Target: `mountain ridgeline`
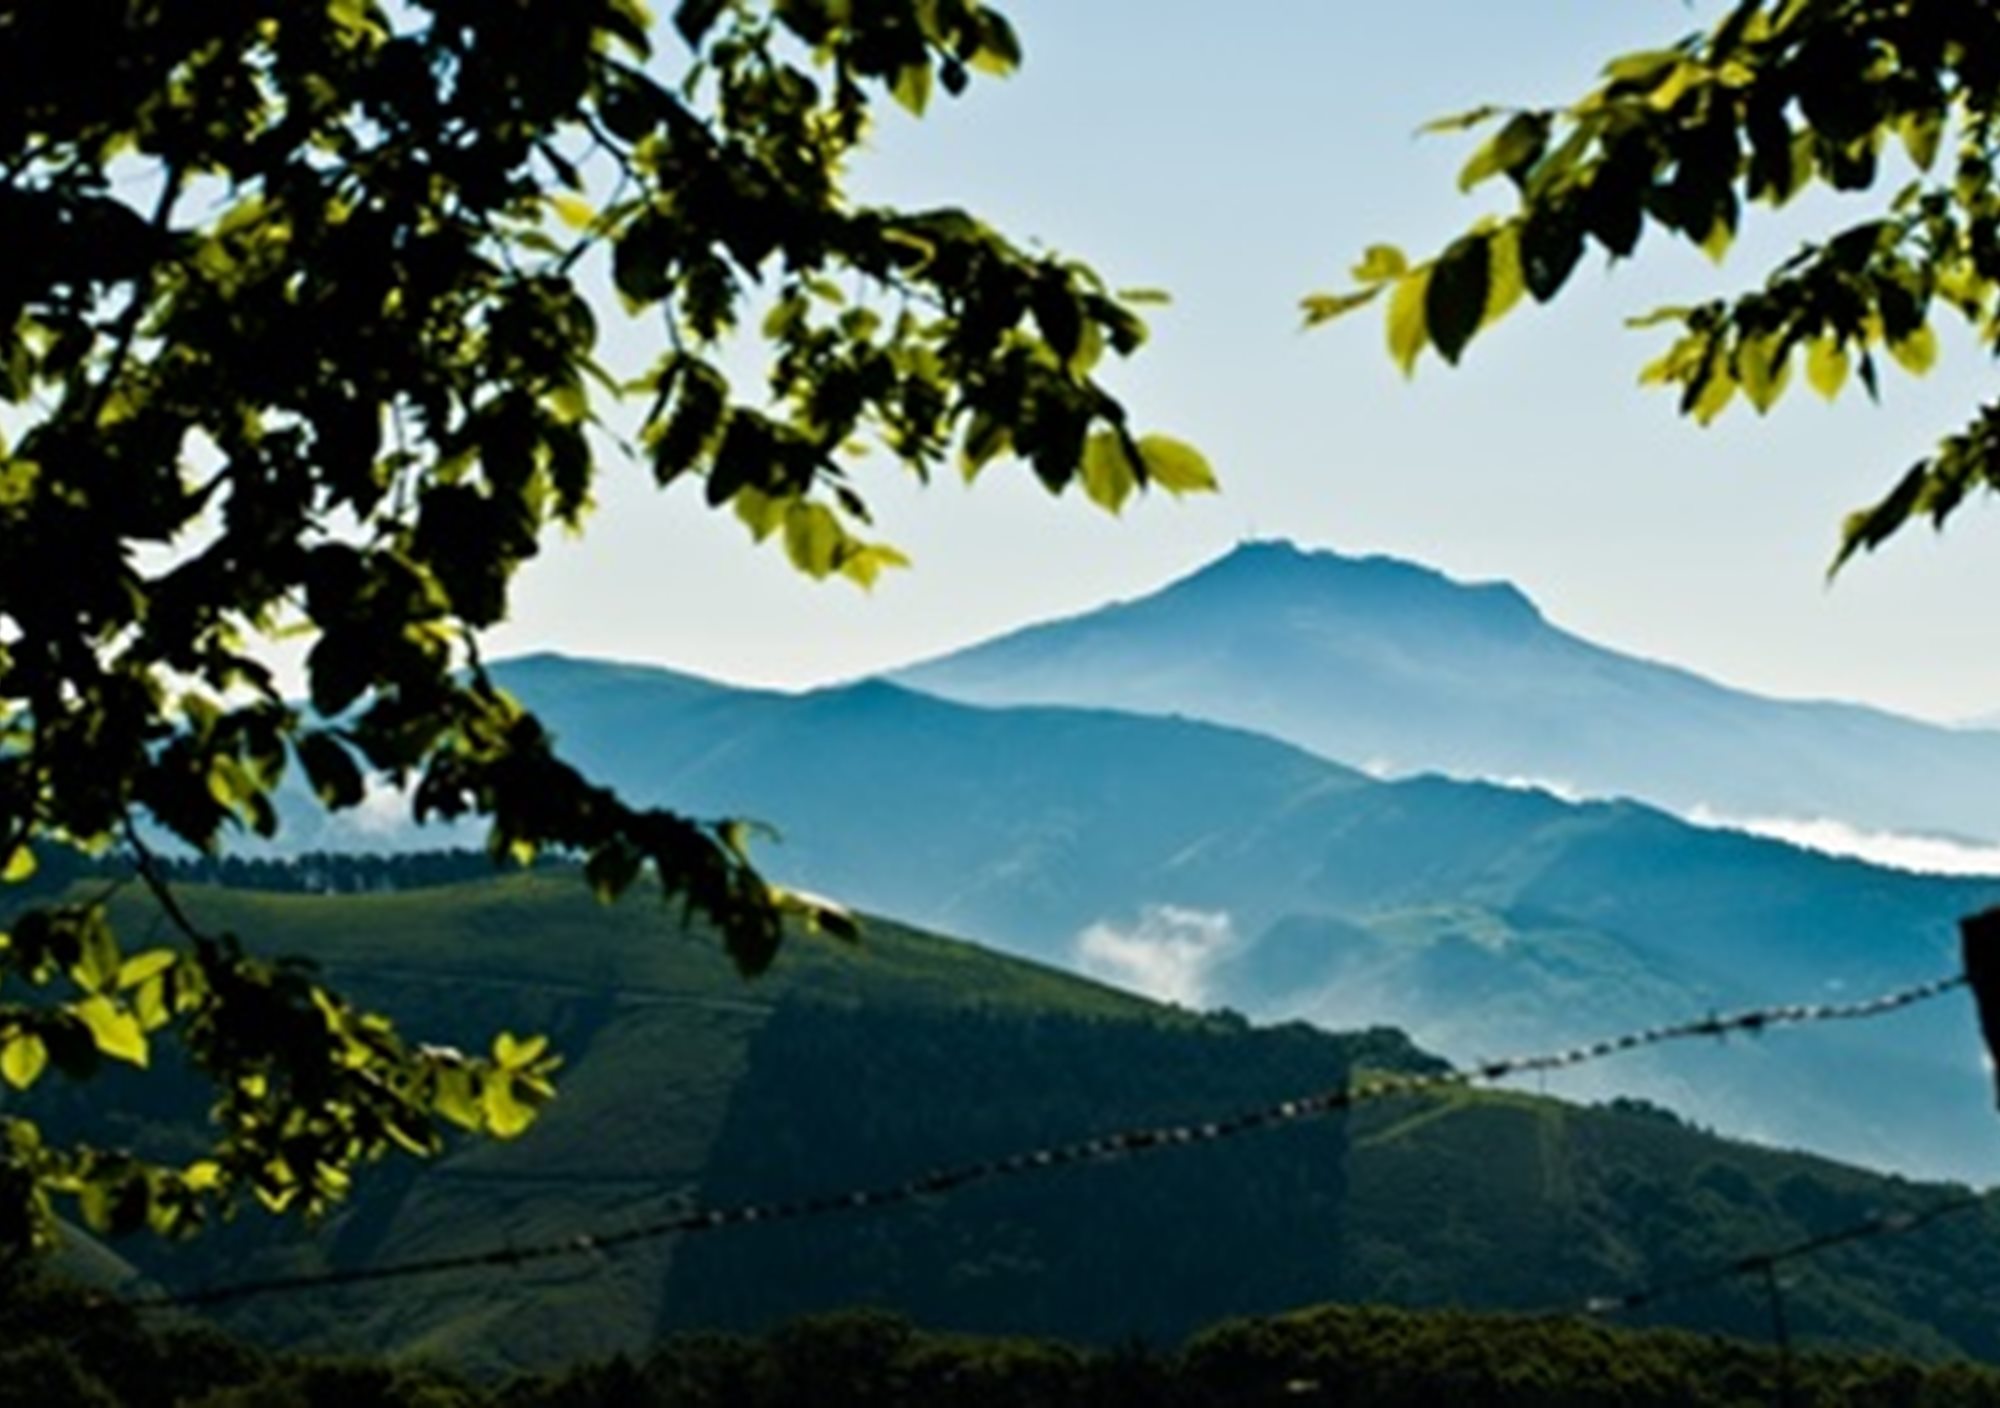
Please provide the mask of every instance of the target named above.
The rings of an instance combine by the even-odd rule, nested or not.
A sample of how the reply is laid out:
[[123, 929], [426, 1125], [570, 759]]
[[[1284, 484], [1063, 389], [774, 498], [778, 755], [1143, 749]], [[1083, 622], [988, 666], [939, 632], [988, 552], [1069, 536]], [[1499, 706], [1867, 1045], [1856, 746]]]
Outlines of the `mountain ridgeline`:
[[[1713, 804], [1717, 785], [1832, 788], [1863, 771], [1916, 809], [1934, 771], [1940, 797], [1994, 795], [1981, 771], [2000, 736], [1949, 732], [1846, 706], [1775, 704], [1589, 646], [1555, 630], [1511, 587], [1464, 588], [1422, 568], [1253, 544], [1147, 600], [1023, 633], [905, 675], [926, 686], [1006, 699], [971, 705], [879, 679], [796, 694], [732, 687], [661, 669], [539, 655], [500, 663], [493, 672], [551, 725], [567, 755], [635, 800], [770, 822], [782, 838], [759, 855], [782, 881], [1186, 1004], [1340, 1026], [1391, 1023], [1455, 1060], [1551, 1047], [1730, 1006], [1850, 998], [1951, 971], [1959, 916], [2000, 900], [2000, 881], [1904, 874], [1682, 820], [1641, 801], [1569, 802], [1543, 791], [1425, 775], [1387, 782], [1323, 756], [1381, 757], [1382, 736], [1305, 737], [1305, 728], [1371, 718], [1434, 763], [1589, 779], [1576, 757], [1648, 771]], [[1639, 1094], [1726, 1131], [1916, 1174], [1982, 1178], [2000, 1161], [2000, 1127], [1984, 1114], [1986, 1078], [1966, 1004], [1956, 1000], [1890, 1020], [1730, 1047], [1647, 1052], [1552, 1085], [1582, 1099]], [[287, 806], [287, 841], [298, 850], [399, 849], [478, 840], [470, 831], [413, 829], [394, 793], [378, 789], [361, 808], [328, 818], [302, 796]], [[1849, 819], [1901, 825], [1917, 814], [1868, 811], [1862, 800], [1744, 793], [1723, 800], [1757, 811], [1850, 807]], [[1060, 680], [1149, 712], [1012, 701], [1016, 694], [1057, 693]], [[1479, 737], [1545, 753], [1451, 754]], [[1205, 699], [1236, 723], [1198, 720]]]
[[2000, 733], [1943, 728], [1850, 704], [1781, 701], [1729, 688], [1690, 672], [1605, 649], [1552, 626], [1519, 590], [1507, 584], [1463, 585], [1423, 566], [1384, 557], [1354, 558], [1268, 541], [1249, 543], [1150, 596], [1016, 632], [901, 671], [894, 678], [934, 694], [982, 704], [1059, 704], [1177, 714], [1256, 730], [1334, 759], [1393, 771], [1539, 780], [1593, 795], [1635, 797], [1684, 813], [1700, 807], [1738, 818], [1835, 819], [1862, 828], [2000, 839]]
[[[1431, 1048], [1461, 1060], [1561, 1044], [1719, 1008], [1853, 995], [1934, 976], [1956, 964], [1955, 918], [2000, 898], [2000, 884], [1895, 873], [1732, 832], [1697, 828], [1635, 802], [1570, 804], [1543, 793], [1429, 777], [1386, 783], [1255, 733], [1187, 720], [1055, 707], [971, 708], [877, 681], [797, 695], [728, 688], [661, 671], [540, 656], [499, 666], [501, 680], [541, 713], [577, 760], [639, 799], [772, 821], [783, 838], [761, 854], [776, 876], [865, 908], [1202, 1006], [1232, 1005], [1255, 1017], [1402, 1026]], [[1980, 1177], [2000, 1156], [1974, 1030], [1962, 1002], [1888, 1021], [1722, 1049], [1684, 1049], [1630, 1058], [1552, 1087], [1580, 1097], [1642, 1094], [1722, 1129], [1914, 1173]]]

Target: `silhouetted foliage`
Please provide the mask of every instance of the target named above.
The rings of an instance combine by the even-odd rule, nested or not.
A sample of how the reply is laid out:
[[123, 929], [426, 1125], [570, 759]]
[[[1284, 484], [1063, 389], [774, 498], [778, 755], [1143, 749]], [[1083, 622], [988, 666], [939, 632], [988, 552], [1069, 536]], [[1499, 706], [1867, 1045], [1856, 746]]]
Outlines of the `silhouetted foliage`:
[[[1179, 493], [1213, 486], [1207, 465], [1184, 444], [1135, 432], [1096, 371], [1144, 340], [1141, 319], [1085, 266], [1019, 248], [963, 210], [871, 207], [847, 198], [844, 171], [882, 97], [922, 113], [932, 92], [1016, 67], [1021, 49], [1008, 21], [976, 0], [679, 2], [663, 49], [640, 1], [282, 0], [167, 6], [107, 0], [83, 8], [11, 7], [0, 22], [0, 405], [0, 881], [21, 882], [52, 847], [147, 849], [160, 830], [211, 855], [233, 831], [275, 832], [274, 793], [289, 772], [330, 810], [361, 805], [375, 776], [407, 792], [416, 817], [485, 817], [492, 853], [521, 861], [548, 847], [581, 857], [590, 887], [613, 898], [644, 876], [711, 922], [744, 973], [769, 965], [791, 920], [852, 934], [845, 912], [773, 887], [751, 865], [749, 826], [631, 805], [574, 769], [481, 665], [477, 634], [506, 617], [511, 581], [547, 531], [585, 522], [605, 446], [630, 436], [630, 458], [660, 486], [687, 480], [808, 574], [869, 582], [901, 557], [876, 540], [848, 451], [869, 441], [916, 475], [1015, 456], [1053, 493], [1074, 483], [1108, 510], [1149, 482]], [[20, 1113], [0, 1114], [0, 1248], [49, 1242], [59, 1197], [96, 1230], [186, 1233], [244, 1200], [313, 1216], [342, 1197], [356, 1168], [394, 1150], [432, 1153], [451, 1124], [506, 1137], [525, 1128], [552, 1089], [545, 1047], [504, 1037], [483, 1057], [416, 1043], [296, 967], [265, 961], [169, 904], [182, 944], [128, 952], [98, 904], [69, 901], [15, 915], [0, 960], [16, 998], [0, 1004], [0, 1079], [26, 1090], [51, 1066], [81, 1077], [106, 1060], [144, 1068], [168, 1031], [216, 1089], [210, 1147], [173, 1166], [87, 1143], [52, 1144]], [[601, 273], [626, 315], [650, 324], [648, 359], [630, 368], [600, 361]], [[303, 639], [310, 709], [286, 700], [269, 663], [277, 638]], [[741, 397], [722, 368], [724, 344], [762, 354], [763, 385]]]

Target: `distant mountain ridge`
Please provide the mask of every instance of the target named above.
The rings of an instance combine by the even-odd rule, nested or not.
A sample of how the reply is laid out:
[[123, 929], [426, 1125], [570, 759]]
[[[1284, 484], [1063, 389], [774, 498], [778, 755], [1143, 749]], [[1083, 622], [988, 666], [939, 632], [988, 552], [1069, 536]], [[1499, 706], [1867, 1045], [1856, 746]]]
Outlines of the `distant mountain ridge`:
[[[773, 877], [861, 906], [1189, 1003], [1343, 1025], [1393, 1022], [1454, 1059], [1554, 1046], [1719, 1008], [1862, 992], [1934, 976], [1956, 962], [1954, 919], [2000, 897], [2000, 883], [1903, 875], [1725, 831], [1697, 829], [1635, 802], [1572, 805], [1546, 793], [1429, 777], [1384, 783], [1257, 733], [1187, 720], [1075, 708], [966, 706], [879, 681], [797, 695], [732, 688], [642, 668], [539, 656], [492, 667], [551, 726], [567, 756], [638, 801], [772, 822], [783, 839], [759, 852]], [[1764, 1045], [1638, 1055], [1553, 1088], [1576, 1096], [1645, 1095], [1722, 1129], [1906, 1172], [1981, 1178], [2000, 1158], [1973, 1027], [1956, 1004], [1933, 1011]], [[361, 819], [343, 813], [311, 838], [319, 848], [382, 849], [437, 843], [437, 832], [378, 827], [388, 809]]]
[[985, 705], [1058, 704], [1172, 714], [1253, 729], [1345, 763], [1391, 772], [1534, 780], [1596, 796], [1631, 796], [1677, 811], [1743, 818], [1833, 819], [1861, 828], [2000, 841], [2000, 733], [1939, 727], [1856, 704], [1776, 700], [1722, 685], [1690, 671], [1606, 649], [1551, 625], [1525, 595], [1508, 583], [1460, 584], [1429, 568], [1387, 557], [1357, 558], [1264, 540], [1245, 544], [1148, 596], [1020, 630], [892, 673], [889, 678], [941, 696]]

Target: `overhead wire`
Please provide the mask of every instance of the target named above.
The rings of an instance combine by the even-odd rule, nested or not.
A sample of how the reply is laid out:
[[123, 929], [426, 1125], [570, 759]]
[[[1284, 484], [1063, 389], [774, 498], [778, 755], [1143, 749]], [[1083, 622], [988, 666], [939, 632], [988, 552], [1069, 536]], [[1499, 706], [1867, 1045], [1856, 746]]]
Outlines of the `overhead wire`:
[[[1822, 1023], [1873, 1019], [1929, 1001], [1968, 984], [1960, 972], [1857, 1001], [1767, 1006], [1634, 1030], [1574, 1047], [1481, 1062], [1441, 1071], [1385, 1074], [1205, 1120], [1135, 1127], [938, 1168], [895, 1182], [788, 1200], [757, 1201], [699, 1207], [622, 1227], [587, 1229], [550, 1241], [368, 1265], [254, 1277], [209, 1286], [160, 1290], [125, 1299], [127, 1305], [146, 1310], [210, 1306], [258, 1296], [297, 1293], [428, 1276], [483, 1267], [508, 1268], [561, 1258], [601, 1255], [639, 1243], [753, 1225], [780, 1224], [895, 1207], [943, 1196], [968, 1186], [1211, 1143], [1344, 1111], [1374, 1100], [1496, 1083], [1514, 1077], [1563, 1070], [1654, 1045]], [[1715, 1275], [1740, 1274], [1862, 1236], [1851, 1228], [1737, 1262]], [[1702, 1283], [1696, 1276], [1612, 1300], [1588, 1313], [1633, 1308]], [[1869, 1235], [1887, 1235], [1887, 1218]], [[1957, 1207], [1922, 1217], [1927, 1223]]]

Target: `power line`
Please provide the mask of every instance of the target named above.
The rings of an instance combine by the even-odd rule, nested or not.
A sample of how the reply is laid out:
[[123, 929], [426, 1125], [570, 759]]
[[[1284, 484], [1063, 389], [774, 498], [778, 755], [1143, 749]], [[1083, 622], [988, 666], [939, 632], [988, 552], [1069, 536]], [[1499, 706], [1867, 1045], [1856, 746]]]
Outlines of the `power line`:
[[[1570, 1068], [1626, 1052], [1675, 1041], [1837, 1021], [1871, 1019], [1936, 998], [1967, 983], [1961, 973], [1854, 1002], [1772, 1006], [1641, 1029], [1572, 1048], [1478, 1063], [1462, 1069], [1411, 1075], [1392, 1074], [1203, 1121], [1119, 1130], [1084, 1139], [936, 1169], [903, 1181], [803, 1199], [733, 1204], [692, 1210], [619, 1229], [586, 1230], [558, 1240], [368, 1266], [254, 1278], [208, 1287], [154, 1293], [129, 1300], [136, 1309], [207, 1306], [246, 1298], [412, 1278], [483, 1267], [512, 1267], [551, 1259], [602, 1254], [644, 1241], [760, 1224], [786, 1223], [912, 1204], [976, 1184], [1222, 1141], [1259, 1130], [1298, 1123], [1383, 1098], [1494, 1083], [1521, 1075]], [[1677, 1284], [1654, 1291], [1657, 1296], [1688, 1287]]]
[[1581, 1308], [1581, 1314], [1598, 1316], [1628, 1312], [1705, 1287], [1748, 1275], [1774, 1276], [1778, 1266], [1808, 1258], [1838, 1246], [1911, 1233], [1938, 1221], [1986, 1205], [1991, 1194], [1969, 1192], [1944, 1199], [1923, 1209], [1882, 1212], [1840, 1228], [1816, 1234], [1793, 1243], [1717, 1262], [1692, 1272], [1616, 1295], [1591, 1298]]

